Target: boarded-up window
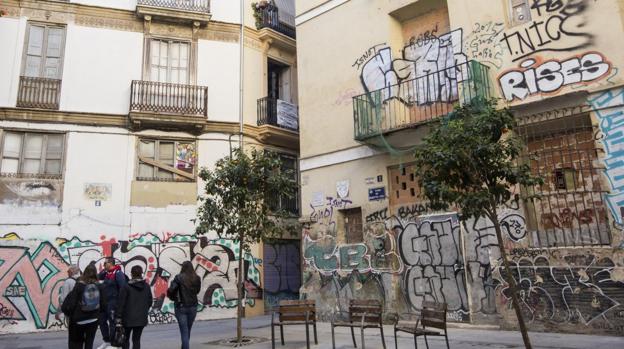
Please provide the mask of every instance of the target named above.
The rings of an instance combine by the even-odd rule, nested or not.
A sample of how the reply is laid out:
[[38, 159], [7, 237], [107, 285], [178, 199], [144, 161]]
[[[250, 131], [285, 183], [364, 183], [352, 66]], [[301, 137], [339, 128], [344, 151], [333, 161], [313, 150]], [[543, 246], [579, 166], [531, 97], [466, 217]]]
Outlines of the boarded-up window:
[[2, 145], [2, 162], [0, 166], [0, 172], [5, 173], [34, 174], [61, 175], [64, 143], [64, 134], [54, 134], [23, 132], [5, 132]]
[[196, 155], [194, 142], [166, 140], [140, 139], [138, 147], [138, 168], [137, 179], [142, 180], [184, 181], [192, 181], [195, 177], [195, 173]]
[[362, 213], [361, 208], [353, 208], [351, 209], [347, 209], [342, 211], [344, 219], [345, 235], [347, 243], [357, 243], [363, 241], [363, 236]]

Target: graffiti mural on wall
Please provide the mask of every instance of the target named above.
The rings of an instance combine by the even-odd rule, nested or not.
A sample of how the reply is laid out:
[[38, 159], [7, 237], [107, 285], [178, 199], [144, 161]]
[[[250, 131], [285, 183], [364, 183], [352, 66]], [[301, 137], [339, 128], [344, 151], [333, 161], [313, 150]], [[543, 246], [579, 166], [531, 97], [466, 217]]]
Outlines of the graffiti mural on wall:
[[[53, 317], [59, 308], [58, 297], [61, 284], [66, 277], [66, 269], [71, 264], [77, 264], [82, 270], [93, 261], [101, 269], [105, 256], [115, 257], [127, 274], [134, 265], [140, 265], [145, 271], [146, 280], [151, 286], [155, 301], [149, 317], [154, 321], [161, 319], [166, 322], [172, 320], [173, 305], [165, 296], [170, 277], [180, 272], [182, 261], [191, 260], [197, 273], [202, 278], [202, 287], [199, 297], [204, 308], [234, 308], [237, 303], [236, 276], [238, 265], [236, 258], [239, 246], [234, 241], [225, 239], [210, 239], [203, 237], [198, 238], [193, 235], [169, 234], [165, 239], [149, 234], [134, 234], [130, 240], [117, 241], [102, 235], [99, 241], [84, 241], [74, 237], [70, 240], [58, 239], [54, 243], [35, 240], [22, 240], [15, 234], [7, 234], [0, 247], [0, 302], [2, 309], [0, 320], [32, 321], [36, 329], [50, 328]], [[259, 261], [247, 253], [244, 258], [244, 264], [247, 288], [259, 288], [260, 280]], [[248, 299], [249, 304], [254, 304], [254, 299]]]
[[[462, 30], [458, 29], [439, 36], [430, 33], [426, 40], [413, 40], [403, 47], [401, 58], [393, 59], [390, 47], [376, 48], [376, 53], [363, 64], [357, 65], [362, 67], [360, 77], [361, 82], [366, 92], [384, 89], [382, 93], [382, 100], [386, 101], [392, 98], [397, 98], [406, 103], [411, 103], [422, 105], [437, 102], [447, 102], [457, 99], [457, 84], [467, 78], [467, 69], [462, 69], [462, 64], [467, 62], [467, 58], [463, 51]], [[402, 82], [410, 80], [410, 84], [401, 84]]]
[[498, 79], [504, 98], [508, 101], [513, 101], [515, 98], [521, 100], [538, 93], [553, 93], [564, 87], [581, 83], [589, 83], [608, 76], [611, 69], [611, 65], [600, 53], [594, 52], [589, 52], [576, 56], [561, 61], [557, 60], [541, 61], [535, 58], [531, 58], [526, 60], [521, 63], [519, 68], [508, 71], [500, 75]]
[[264, 250], [263, 254], [264, 276], [264, 287], [265, 305], [272, 307], [278, 305], [280, 300], [287, 299], [299, 299], [299, 289], [301, 286], [301, 265], [300, 261], [301, 257], [299, 240], [278, 240], [271, 243], [265, 242], [263, 246]]
[[592, 44], [594, 36], [584, 29], [589, 1], [585, 0], [532, 0], [531, 11], [534, 20], [508, 32], [503, 33], [500, 43], [504, 43], [507, 50], [512, 57], [514, 62], [540, 52], [573, 51], [585, 48]]
[[607, 202], [612, 215], [615, 222], [620, 225], [624, 224], [622, 207], [624, 207], [624, 94], [624, 88], [620, 88], [602, 92], [590, 96], [589, 103], [594, 111], [599, 123], [600, 130], [603, 136], [601, 140], [604, 147], [605, 153], [604, 161], [605, 167], [605, 174], [609, 181], [611, 188], [611, 193], [606, 195]]
[[471, 33], [466, 36], [466, 47], [468, 56], [483, 63], [489, 64], [497, 68], [501, 68], [503, 61], [504, 50], [503, 46], [499, 40], [499, 37], [504, 29], [504, 23], [488, 21], [489, 22], [478, 23], [474, 23]]

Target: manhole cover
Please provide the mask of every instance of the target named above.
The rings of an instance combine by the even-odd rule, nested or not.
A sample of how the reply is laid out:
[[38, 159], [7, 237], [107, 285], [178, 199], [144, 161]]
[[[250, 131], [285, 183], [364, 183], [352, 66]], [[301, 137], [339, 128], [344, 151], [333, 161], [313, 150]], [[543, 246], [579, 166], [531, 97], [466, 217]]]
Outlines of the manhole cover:
[[230, 347], [241, 347], [254, 344], [261, 343], [269, 341], [269, 338], [255, 337], [243, 336], [241, 341], [242, 342], [238, 343], [237, 338], [228, 338], [210, 342], [203, 344], [210, 345], [214, 345]]

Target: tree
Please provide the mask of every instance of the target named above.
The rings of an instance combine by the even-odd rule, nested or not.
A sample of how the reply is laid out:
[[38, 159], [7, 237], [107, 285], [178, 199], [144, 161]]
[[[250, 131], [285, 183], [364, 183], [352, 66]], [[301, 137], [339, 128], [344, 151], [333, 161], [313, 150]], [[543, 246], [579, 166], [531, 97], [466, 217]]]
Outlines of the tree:
[[497, 100], [476, 99], [470, 103], [460, 107], [433, 126], [430, 132], [415, 152], [416, 166], [419, 170], [419, 183], [432, 208], [438, 210], [446, 210], [452, 207], [459, 209], [461, 219], [485, 217], [490, 219], [494, 226], [512, 300], [526, 349], [530, 349], [531, 345], [516, 293], [517, 287], [511, 271], [504, 247], [498, 215], [498, 207], [515, 198], [511, 189], [518, 185], [527, 188], [543, 184], [542, 178], [531, 176], [530, 167], [521, 157], [522, 141], [512, 133], [516, 122], [508, 109], [497, 109]]
[[286, 218], [293, 216], [282, 208], [271, 203], [277, 197], [293, 197], [297, 189], [296, 183], [293, 179], [295, 174], [283, 167], [280, 159], [276, 154], [253, 149], [249, 155], [239, 148], [235, 150], [228, 156], [217, 161], [213, 171], [203, 167], [198, 176], [205, 182], [204, 195], [199, 197], [200, 205], [195, 222], [197, 226], [195, 232], [199, 235], [215, 232], [221, 237], [236, 240], [240, 243], [237, 279], [238, 298], [237, 325], [237, 344], [242, 345], [243, 285], [243, 251], [250, 254], [250, 247], [263, 240], [279, 237], [289, 229]]

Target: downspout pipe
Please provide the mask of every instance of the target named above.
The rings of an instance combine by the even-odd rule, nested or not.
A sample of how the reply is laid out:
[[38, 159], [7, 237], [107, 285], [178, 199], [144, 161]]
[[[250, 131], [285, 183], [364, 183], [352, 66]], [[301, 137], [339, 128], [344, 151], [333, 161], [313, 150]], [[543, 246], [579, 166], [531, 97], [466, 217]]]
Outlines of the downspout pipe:
[[240, 73], [239, 82], [239, 145], [242, 150], [243, 148], [243, 137], [244, 113], [243, 109], [244, 103], [244, 90], [243, 86], [244, 82], [244, 6], [245, 0], [240, 0], [240, 42], [239, 65], [239, 75]]

